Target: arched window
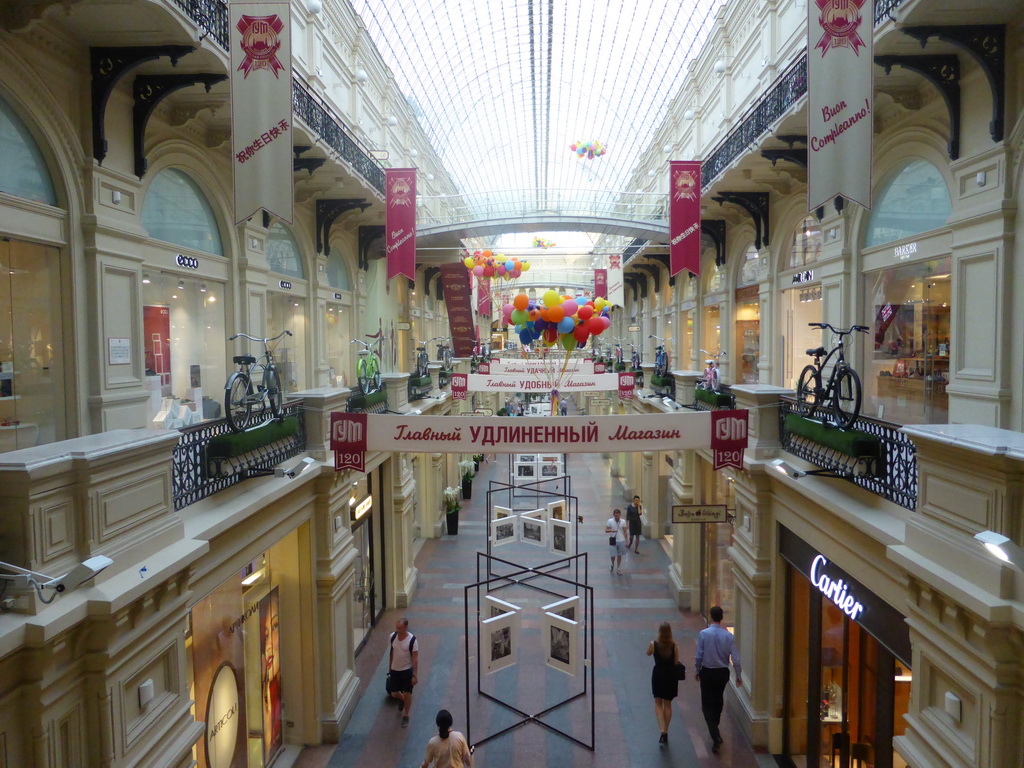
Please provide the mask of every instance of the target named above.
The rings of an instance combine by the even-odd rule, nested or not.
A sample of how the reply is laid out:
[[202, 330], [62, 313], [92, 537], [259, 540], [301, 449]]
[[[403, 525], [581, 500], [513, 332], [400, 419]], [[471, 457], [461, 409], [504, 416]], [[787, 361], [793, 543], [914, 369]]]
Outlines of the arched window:
[[740, 272], [737, 287], [741, 287], [758, 283], [759, 269], [760, 263], [758, 250], [752, 244], [747, 250], [740, 264]]
[[286, 226], [279, 222], [275, 222], [268, 231], [267, 246], [267, 256], [270, 269], [275, 272], [304, 280], [305, 275], [299, 248], [293, 236]]
[[705, 294], [712, 294], [721, 291], [723, 287], [723, 271], [716, 262], [712, 264], [707, 274], [705, 284]]
[[806, 216], [801, 222], [794, 234], [793, 244], [788, 268], [801, 268], [814, 264], [821, 255], [823, 240], [820, 224], [814, 216]]
[[327, 275], [330, 286], [338, 290], [351, 290], [351, 284], [349, 278], [348, 271], [341, 255], [337, 250], [333, 250], [331, 254], [328, 258], [327, 267]]
[[150, 237], [187, 248], [217, 255], [224, 255], [218, 226], [211, 206], [197, 184], [180, 170], [170, 168], [162, 171], [154, 178], [146, 195], [142, 211], [142, 222]]
[[865, 241], [865, 247], [879, 245], [945, 226], [952, 209], [949, 193], [944, 179], [938, 169], [926, 160], [914, 159], [903, 164], [887, 183], [878, 198], [871, 215]]
[[57, 198], [50, 174], [40, 149], [28, 129], [7, 102], [0, 98], [0, 156], [3, 160], [0, 164], [0, 192], [56, 206]]

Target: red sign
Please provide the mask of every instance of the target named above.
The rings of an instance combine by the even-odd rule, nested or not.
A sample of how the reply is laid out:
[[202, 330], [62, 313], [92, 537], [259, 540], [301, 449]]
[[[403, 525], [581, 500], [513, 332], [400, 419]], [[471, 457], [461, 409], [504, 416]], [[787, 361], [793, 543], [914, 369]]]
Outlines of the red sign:
[[595, 362], [594, 367], [594, 374], [604, 374], [606, 371], [606, 367], [605, 363], [601, 362]]
[[468, 375], [464, 373], [453, 373], [450, 378], [451, 390], [452, 396], [454, 400], [466, 400], [468, 391]]
[[[492, 316], [492, 307], [490, 289], [490, 281], [485, 279], [477, 281], [477, 307], [478, 313], [488, 318]], [[478, 341], [475, 345], [478, 346]]]
[[385, 244], [387, 263], [387, 280], [400, 275], [404, 275], [411, 280], [415, 280], [416, 222], [416, 169], [385, 169], [386, 203]]
[[748, 442], [748, 410], [722, 410], [711, 412], [711, 446], [713, 453], [713, 471], [726, 467], [743, 468], [743, 455]]
[[625, 400], [632, 399], [634, 395], [635, 383], [635, 374], [632, 372], [620, 372], [618, 375], [618, 380], [619, 398]]
[[281, 47], [280, 35], [285, 25], [276, 14], [267, 16], [256, 16], [242, 15], [236, 26], [241, 35], [240, 45], [245, 56], [238, 68], [247, 77], [254, 70], [267, 69], [277, 78], [278, 72], [284, 68], [277, 56]]
[[821, 49], [823, 57], [831, 47], [849, 47], [855, 55], [859, 55], [859, 49], [865, 46], [864, 40], [860, 37], [858, 30], [863, 21], [862, 6], [866, 0], [816, 0], [816, 4], [821, 12], [819, 20], [823, 34], [815, 47]]
[[441, 280], [443, 288], [454, 352], [457, 357], [471, 357], [475, 341], [475, 329], [472, 312], [469, 273], [462, 263], [449, 263], [441, 265]]
[[482, 374], [490, 374], [491, 366], [489, 362], [480, 362], [477, 366], [477, 373]]
[[601, 297], [608, 298], [608, 269], [594, 269], [594, 298]]
[[367, 415], [336, 412], [332, 412], [331, 419], [330, 448], [335, 452], [335, 470], [352, 469], [359, 472], [365, 472], [365, 455], [367, 448]]
[[669, 208], [670, 262], [670, 275], [674, 276], [684, 268], [699, 277], [700, 271], [700, 252], [701, 226], [700, 222], [701, 180], [701, 163], [697, 161], [670, 161], [670, 204]]

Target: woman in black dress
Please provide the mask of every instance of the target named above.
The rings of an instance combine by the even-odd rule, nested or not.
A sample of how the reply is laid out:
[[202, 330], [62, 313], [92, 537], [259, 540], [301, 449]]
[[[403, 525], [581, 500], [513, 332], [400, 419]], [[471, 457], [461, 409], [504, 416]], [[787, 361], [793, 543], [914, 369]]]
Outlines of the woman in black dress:
[[659, 627], [657, 638], [651, 641], [647, 650], [647, 656], [654, 656], [654, 666], [652, 670], [652, 691], [656, 715], [661, 733], [658, 743], [663, 744], [668, 741], [668, 730], [672, 715], [672, 700], [678, 695], [678, 684], [675, 665], [679, 657], [678, 647], [673, 640], [671, 628], [669, 622], [663, 622]]
[[634, 552], [639, 555], [639, 545], [642, 532], [642, 508], [639, 496], [635, 495], [631, 504], [626, 507], [626, 515], [629, 537], [627, 541], [627, 551], [635, 546]]

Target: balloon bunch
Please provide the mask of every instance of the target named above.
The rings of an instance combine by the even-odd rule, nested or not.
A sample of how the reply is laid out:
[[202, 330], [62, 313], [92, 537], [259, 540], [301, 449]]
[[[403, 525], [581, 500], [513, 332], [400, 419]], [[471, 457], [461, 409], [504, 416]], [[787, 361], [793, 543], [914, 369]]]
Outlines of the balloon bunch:
[[537, 237], [532, 240], [532, 246], [536, 248], [546, 249], [554, 247], [557, 244], [552, 241], [543, 238]]
[[601, 142], [595, 141], [590, 141], [584, 142], [580, 141], [570, 145], [570, 149], [576, 153], [579, 158], [586, 157], [591, 160], [606, 153], [606, 148]]
[[528, 261], [521, 261], [515, 257], [507, 259], [504, 254], [495, 254], [490, 250], [474, 251], [474, 253], [463, 258], [463, 263], [476, 277], [495, 280], [500, 279], [509, 280], [519, 278], [522, 273], [531, 269]]
[[590, 336], [598, 336], [611, 325], [609, 315], [611, 305], [605, 298], [581, 296], [573, 297], [559, 295], [557, 291], [549, 288], [539, 302], [531, 301], [525, 292], [514, 296], [513, 302], [503, 305], [503, 318], [505, 325], [513, 324], [523, 346], [531, 344], [540, 338], [545, 346], [551, 347], [558, 343], [568, 352], [585, 343]]

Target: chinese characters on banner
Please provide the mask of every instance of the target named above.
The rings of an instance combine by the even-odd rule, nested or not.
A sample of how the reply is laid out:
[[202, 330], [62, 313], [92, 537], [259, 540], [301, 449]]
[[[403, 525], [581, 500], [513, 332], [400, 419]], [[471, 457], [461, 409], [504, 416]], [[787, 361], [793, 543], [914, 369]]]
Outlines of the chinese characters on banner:
[[713, 454], [713, 470], [729, 467], [743, 469], [743, 456], [748, 440], [748, 410], [722, 410], [711, 412], [711, 446]]
[[415, 280], [416, 224], [416, 168], [393, 168], [385, 170], [386, 213], [385, 218], [385, 247], [388, 280], [400, 275], [404, 275], [411, 280]]
[[607, 276], [608, 287], [608, 293], [605, 297], [615, 306], [624, 306], [624, 283], [622, 265], [622, 258], [621, 254], [613, 254], [609, 256], [608, 277]]
[[444, 300], [447, 308], [454, 353], [456, 357], [472, 357], [475, 340], [475, 329], [472, 312], [469, 273], [463, 264], [459, 263], [441, 264], [441, 278], [444, 294]]
[[229, 20], [231, 69], [230, 78], [235, 223], [241, 223], [262, 209], [289, 224], [293, 219], [293, 190], [290, 181], [293, 170], [292, 135], [292, 81], [289, 3], [260, 0], [242, 0], [229, 3]]
[[331, 421], [330, 446], [335, 454], [335, 470], [351, 469], [360, 472], [365, 472], [365, 455], [367, 448], [367, 415], [336, 412], [331, 412]]
[[453, 400], [466, 400], [467, 398], [469, 375], [464, 373], [452, 373], [450, 380], [451, 391]]
[[607, 269], [594, 269], [594, 298], [600, 297], [607, 298], [608, 296], [608, 273]]
[[618, 372], [618, 382], [619, 398], [625, 400], [633, 399], [635, 386], [635, 374], [632, 372]]
[[701, 163], [697, 161], [670, 161], [669, 237], [670, 275], [674, 276], [684, 268], [695, 275], [700, 275], [701, 229], [700, 209], [701, 191]]
[[808, 210], [814, 210], [840, 195], [867, 208], [871, 206], [871, 176], [873, 137], [873, 99], [872, 80], [873, 58], [873, 0], [810, 0], [808, 4]]

